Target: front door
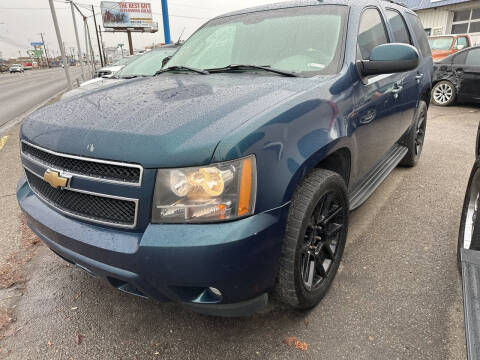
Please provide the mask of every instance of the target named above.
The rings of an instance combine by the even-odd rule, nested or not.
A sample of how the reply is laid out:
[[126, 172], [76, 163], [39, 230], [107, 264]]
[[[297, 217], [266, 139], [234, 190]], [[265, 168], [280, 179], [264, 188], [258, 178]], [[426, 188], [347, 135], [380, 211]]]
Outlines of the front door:
[[480, 48], [476, 48], [468, 51], [465, 59], [465, 63], [463, 67], [460, 64], [457, 68], [457, 71], [463, 71], [463, 79], [461, 83], [460, 96], [466, 100], [480, 101]]
[[[360, 180], [375, 164], [379, 162], [389, 149], [393, 146], [400, 136], [402, 116], [402, 99], [404, 95], [402, 74], [387, 74], [367, 77], [358, 82], [355, 88], [355, 100], [356, 104], [351, 122], [354, 128], [355, 140], [359, 154], [356, 174], [356, 179]], [[372, 49], [377, 46], [389, 42], [385, 23], [379, 10], [374, 7], [369, 7], [363, 11], [360, 22], [358, 40], [357, 59], [362, 60], [369, 60]]]

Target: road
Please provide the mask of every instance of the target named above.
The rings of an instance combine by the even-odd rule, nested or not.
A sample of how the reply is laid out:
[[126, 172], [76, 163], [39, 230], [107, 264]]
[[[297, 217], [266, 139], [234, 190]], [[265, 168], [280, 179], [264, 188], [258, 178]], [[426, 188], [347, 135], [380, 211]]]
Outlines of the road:
[[[413, 169], [397, 168], [365, 204], [351, 214], [349, 235], [341, 267], [329, 293], [319, 306], [308, 312], [293, 311], [275, 304], [261, 314], [242, 319], [226, 319], [203, 316], [186, 311], [173, 304], [160, 304], [121, 293], [64, 262], [42, 245], [26, 267], [26, 283], [15, 290], [0, 292], [0, 299], [15, 298], [11, 306], [11, 316], [17, 320], [9, 326], [8, 334], [0, 343], [0, 355], [10, 359], [320, 359], [423, 359], [465, 359], [465, 352], [461, 282], [456, 266], [456, 244], [461, 209], [469, 172], [474, 160], [474, 143], [480, 108], [462, 107], [441, 108], [432, 107], [429, 112], [427, 135], [423, 155], [419, 165]], [[9, 250], [8, 243], [22, 240], [21, 223], [13, 194], [16, 179], [21, 173], [18, 157], [18, 126], [9, 131], [10, 136], [0, 155], [0, 161], [8, 171], [0, 173], [0, 204], [5, 212], [0, 228], [3, 243], [0, 252]], [[303, 351], [284, 343], [289, 336], [308, 344], [308, 349]]]
[[[67, 87], [67, 84], [63, 68], [53, 68], [55, 69], [35, 70], [28, 70], [23, 73], [16, 73], [10, 74], [8, 73], [0, 74], [0, 108], [2, 109], [0, 113], [0, 127], [10, 120], [13, 119]], [[71, 73], [72, 83], [81, 75], [79, 68], [71, 68]]]

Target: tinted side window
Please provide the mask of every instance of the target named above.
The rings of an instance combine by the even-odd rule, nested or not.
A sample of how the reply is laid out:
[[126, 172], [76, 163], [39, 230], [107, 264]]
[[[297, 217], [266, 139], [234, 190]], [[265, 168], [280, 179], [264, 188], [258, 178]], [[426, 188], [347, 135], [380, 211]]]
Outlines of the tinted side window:
[[462, 49], [468, 47], [468, 43], [466, 37], [458, 37], [455, 45], [455, 49]]
[[419, 45], [419, 49], [421, 53], [424, 57], [431, 57], [431, 50], [422, 24], [419, 18], [415, 15], [410, 13], [406, 13], [408, 21], [411, 25], [416, 38]]
[[409, 33], [405, 22], [403, 18], [399, 12], [394, 10], [386, 10], [387, 19], [390, 26], [393, 32], [393, 37], [394, 37], [393, 41], [399, 43], [411, 44], [410, 34]]
[[478, 49], [476, 49], [468, 51], [468, 52], [465, 63], [466, 65], [475, 66], [480, 66], [480, 48]]
[[383, 44], [388, 43], [388, 38], [380, 12], [376, 9], [370, 8], [364, 11], [361, 17], [358, 38], [358, 46], [362, 60], [369, 60], [372, 50], [377, 46]]

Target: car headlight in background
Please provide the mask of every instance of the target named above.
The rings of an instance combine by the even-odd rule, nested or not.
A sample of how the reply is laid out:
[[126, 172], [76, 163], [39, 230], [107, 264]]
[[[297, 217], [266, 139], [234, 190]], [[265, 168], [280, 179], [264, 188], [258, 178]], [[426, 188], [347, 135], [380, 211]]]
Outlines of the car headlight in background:
[[206, 166], [174, 169], [158, 169], [153, 200], [152, 223], [211, 222], [229, 220], [250, 215], [254, 213], [256, 194], [256, 157], [252, 155], [245, 158]]

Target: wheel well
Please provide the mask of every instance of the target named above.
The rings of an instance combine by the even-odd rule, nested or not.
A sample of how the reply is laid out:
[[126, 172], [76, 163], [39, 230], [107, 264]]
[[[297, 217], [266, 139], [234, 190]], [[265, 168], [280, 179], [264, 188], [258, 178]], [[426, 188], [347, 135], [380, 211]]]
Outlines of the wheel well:
[[350, 152], [346, 147], [341, 149], [337, 150], [324, 159], [318, 164], [314, 168], [320, 169], [324, 169], [332, 171], [337, 173], [342, 176], [344, 180], [346, 185], [348, 186], [350, 178], [351, 166], [351, 157]]

